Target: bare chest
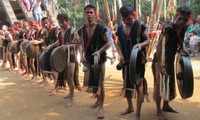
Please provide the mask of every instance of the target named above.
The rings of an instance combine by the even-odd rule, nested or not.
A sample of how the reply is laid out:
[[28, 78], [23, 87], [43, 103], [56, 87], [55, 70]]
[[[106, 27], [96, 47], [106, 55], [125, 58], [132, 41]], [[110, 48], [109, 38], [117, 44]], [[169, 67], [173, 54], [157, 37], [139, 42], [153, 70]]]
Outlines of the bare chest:
[[95, 30], [95, 26], [93, 27], [87, 27], [86, 30], [88, 39], [91, 40], [91, 39], [93, 35]]
[[124, 27], [124, 32], [125, 36], [128, 36], [126, 37], [130, 36], [131, 30], [132, 29], [128, 27]]

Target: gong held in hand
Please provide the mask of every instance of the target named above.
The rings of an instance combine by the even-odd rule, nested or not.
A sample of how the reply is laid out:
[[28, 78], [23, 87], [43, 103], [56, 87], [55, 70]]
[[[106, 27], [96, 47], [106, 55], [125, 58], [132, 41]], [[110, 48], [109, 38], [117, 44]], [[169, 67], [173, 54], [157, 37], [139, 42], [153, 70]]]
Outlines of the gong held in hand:
[[17, 54], [19, 51], [19, 45], [18, 44], [14, 44], [10, 42], [8, 45], [8, 50], [13, 54]]
[[24, 56], [26, 56], [26, 45], [29, 43], [25, 42], [21, 42], [19, 47], [20, 51], [20, 53]]
[[73, 48], [75, 53], [75, 45], [77, 44], [69, 44], [71, 45], [67, 45], [67, 50], [65, 51], [64, 52], [60, 46], [54, 49], [51, 54], [50, 58], [50, 62], [51, 68], [55, 70], [57, 72], [61, 72], [65, 69], [66, 65], [66, 63], [69, 63], [70, 61], [70, 51], [71, 53], [70, 49]]
[[182, 99], [186, 99], [191, 97], [193, 94], [193, 84], [194, 86], [193, 72], [190, 60], [188, 56], [184, 55], [177, 54], [176, 56], [175, 69], [175, 78], [176, 78], [179, 91], [182, 98]]
[[27, 56], [31, 58], [35, 58], [39, 55], [40, 51], [40, 49], [39, 45], [33, 45], [30, 41], [26, 46], [26, 52]]
[[141, 72], [140, 69], [141, 66], [138, 65], [141, 65], [137, 63], [141, 62], [140, 55], [141, 54], [138, 50], [138, 48], [133, 48], [131, 52], [130, 62], [129, 67], [130, 82], [132, 85], [135, 85], [139, 83], [141, 73], [139, 72]]

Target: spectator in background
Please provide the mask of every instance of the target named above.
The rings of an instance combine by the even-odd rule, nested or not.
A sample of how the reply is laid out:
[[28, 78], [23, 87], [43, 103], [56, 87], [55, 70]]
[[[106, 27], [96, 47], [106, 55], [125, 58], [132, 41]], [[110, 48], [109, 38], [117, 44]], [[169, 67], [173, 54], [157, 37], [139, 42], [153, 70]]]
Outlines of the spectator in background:
[[197, 18], [196, 24], [194, 25], [194, 29], [197, 33], [197, 36], [200, 37], [200, 15], [198, 15]]
[[30, 1], [28, 0], [23, 0], [23, 2], [26, 7], [27, 11], [30, 11], [31, 7]]
[[198, 42], [200, 42], [200, 37], [197, 36], [197, 31], [193, 30], [191, 34], [190, 41], [189, 45], [190, 43], [191, 52], [191, 57], [197, 56], [196, 55], [199, 50], [198, 46]]
[[36, 21], [41, 21], [42, 17], [42, 11], [41, 4], [41, 0], [34, 0], [33, 4], [32, 5], [33, 13]]

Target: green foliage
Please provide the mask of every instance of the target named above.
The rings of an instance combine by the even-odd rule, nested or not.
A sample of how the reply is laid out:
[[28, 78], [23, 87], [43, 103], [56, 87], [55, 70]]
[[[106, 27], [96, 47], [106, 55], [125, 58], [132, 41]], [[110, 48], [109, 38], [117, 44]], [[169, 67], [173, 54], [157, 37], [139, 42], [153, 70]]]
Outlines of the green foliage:
[[[81, 0], [81, 2], [82, 3], [78, 4], [78, 0], [74, 0], [74, 9], [73, 11], [73, 6], [71, 2], [71, 0], [58, 0], [58, 5], [59, 3], [61, 13], [67, 13], [70, 19], [72, 27], [75, 19], [75, 26], [78, 27], [82, 26], [85, 22], [83, 15], [83, 9], [85, 6], [85, 0]], [[140, 18], [142, 21], [146, 21], [146, 15], [150, 15], [151, 11], [151, 0], [141, 0], [141, 7], [142, 17]], [[107, 18], [105, 9], [103, 0], [98, 0], [99, 4], [100, 16], [102, 20], [103, 21], [98, 21], [104, 24], [107, 24]], [[129, 4], [133, 5], [134, 1], [135, 0], [122, 0], [122, 4], [124, 5]], [[112, 16], [111, 10], [112, 11], [110, 6], [112, 5], [113, 1], [114, 0], [108, 0], [111, 16]], [[89, 0], [90, 4], [94, 4], [92, 5], [96, 6], [96, 2], [97, 0], [93, 0]], [[116, 23], [114, 22], [120, 23], [121, 21], [119, 16], [119, 12], [118, 15], [118, 21], [113, 22]]]
[[140, 19], [145, 22], [146, 22], [146, 18], [147, 14], [149, 17], [151, 14], [151, 0], [141, 0], [142, 4], [141, 2], [141, 9], [142, 15]]
[[192, 10], [192, 14], [195, 19], [196, 17], [196, 16], [200, 14], [200, 9], [199, 4], [200, 6], [200, 0], [193, 0], [191, 6]]

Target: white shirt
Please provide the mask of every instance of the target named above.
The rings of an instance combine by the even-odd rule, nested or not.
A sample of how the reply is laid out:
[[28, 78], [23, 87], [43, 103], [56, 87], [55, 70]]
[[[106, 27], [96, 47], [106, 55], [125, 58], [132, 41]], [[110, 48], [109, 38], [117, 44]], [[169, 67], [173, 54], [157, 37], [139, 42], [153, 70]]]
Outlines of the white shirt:
[[41, 2], [34, 1], [36, 2], [33, 3], [33, 7], [34, 13], [42, 13], [41, 4]]
[[200, 43], [200, 37], [197, 37], [196, 35], [191, 37], [190, 38], [190, 45], [196, 45], [199, 41]]

